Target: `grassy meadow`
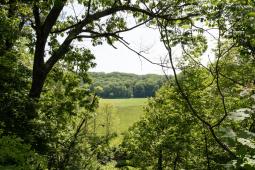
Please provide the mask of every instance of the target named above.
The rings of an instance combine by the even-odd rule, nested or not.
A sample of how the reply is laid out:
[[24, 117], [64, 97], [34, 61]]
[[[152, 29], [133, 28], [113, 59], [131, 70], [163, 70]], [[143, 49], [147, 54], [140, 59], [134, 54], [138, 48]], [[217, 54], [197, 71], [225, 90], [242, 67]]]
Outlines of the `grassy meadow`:
[[[128, 99], [100, 99], [99, 102], [99, 107], [96, 113], [96, 123], [94, 122], [96, 124], [96, 128], [95, 130], [97, 135], [105, 135], [107, 134], [107, 130], [111, 133], [116, 133], [117, 137], [112, 138], [110, 142], [110, 147], [115, 147], [119, 145], [122, 141], [124, 136], [123, 133], [127, 131], [129, 127], [130, 127], [136, 122], [144, 115], [144, 111], [143, 109], [144, 107], [147, 103], [147, 98], [130, 98]], [[115, 167], [116, 162], [114, 161], [107, 163], [108, 164], [103, 167], [103, 170], [118, 170]], [[137, 169], [131, 167], [128, 169]], [[107, 128], [107, 123], [109, 127], [108, 130]]]
[[[96, 120], [96, 133], [99, 135], [104, 135], [107, 133], [107, 129], [110, 133], [116, 133], [119, 135], [124, 132], [128, 130], [129, 127], [139, 120], [144, 113], [143, 108], [146, 104], [147, 100], [147, 98], [130, 98], [128, 99], [100, 99], [99, 103], [99, 107], [97, 111]], [[108, 129], [107, 128], [108, 125]]]

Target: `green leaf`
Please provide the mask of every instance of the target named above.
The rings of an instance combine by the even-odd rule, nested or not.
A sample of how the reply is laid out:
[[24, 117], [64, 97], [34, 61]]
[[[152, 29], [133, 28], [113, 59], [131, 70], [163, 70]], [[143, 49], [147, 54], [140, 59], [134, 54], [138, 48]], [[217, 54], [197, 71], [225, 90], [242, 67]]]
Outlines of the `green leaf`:
[[255, 17], [255, 11], [251, 11], [253, 12], [249, 12], [247, 15], [251, 17]]

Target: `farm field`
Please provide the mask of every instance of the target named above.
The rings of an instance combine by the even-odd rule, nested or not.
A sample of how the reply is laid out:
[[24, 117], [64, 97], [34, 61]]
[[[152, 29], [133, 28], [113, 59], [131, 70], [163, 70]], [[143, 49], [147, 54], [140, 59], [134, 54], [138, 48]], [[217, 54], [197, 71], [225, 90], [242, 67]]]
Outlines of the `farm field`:
[[99, 103], [99, 107], [97, 113], [98, 120], [97, 121], [97, 130], [96, 130], [98, 134], [105, 134], [106, 132], [106, 125], [107, 119], [106, 112], [108, 112], [110, 121], [109, 124], [111, 133], [115, 133], [120, 134], [128, 130], [128, 128], [134, 124], [136, 122], [142, 117], [144, 113], [143, 108], [146, 104], [147, 100], [147, 98], [130, 98], [128, 99], [100, 99]]

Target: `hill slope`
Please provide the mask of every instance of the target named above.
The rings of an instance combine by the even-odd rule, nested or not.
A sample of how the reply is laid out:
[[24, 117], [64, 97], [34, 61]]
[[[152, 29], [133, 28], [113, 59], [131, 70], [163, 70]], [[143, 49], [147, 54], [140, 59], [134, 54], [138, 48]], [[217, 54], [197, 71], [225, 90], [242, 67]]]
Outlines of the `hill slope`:
[[150, 74], [144, 75], [140, 75], [125, 73], [113, 72], [113, 73], [91, 72], [89, 74], [92, 80], [92, 88], [99, 87], [103, 88], [102, 89], [98, 94], [100, 97], [105, 98], [129, 98], [133, 97], [136, 98], [142, 98], [147, 97], [154, 96], [156, 90], [159, 89], [162, 84], [163, 84], [164, 76], [160, 75]]

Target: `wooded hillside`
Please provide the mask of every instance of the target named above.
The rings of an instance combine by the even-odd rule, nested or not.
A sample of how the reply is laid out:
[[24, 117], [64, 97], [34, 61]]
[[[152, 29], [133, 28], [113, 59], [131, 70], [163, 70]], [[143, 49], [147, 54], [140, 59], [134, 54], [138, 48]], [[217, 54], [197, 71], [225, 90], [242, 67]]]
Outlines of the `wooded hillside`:
[[92, 82], [92, 89], [96, 88], [97, 87], [101, 87], [101, 90], [98, 90], [98, 95], [103, 98], [130, 98], [132, 97], [137, 98], [150, 97], [155, 95], [155, 91], [159, 89], [163, 83], [164, 79], [164, 76], [160, 75], [151, 74], [143, 75], [130, 74], [126, 73], [115, 72], [109, 73], [96, 72], [92, 72], [88, 74], [91, 76]]

